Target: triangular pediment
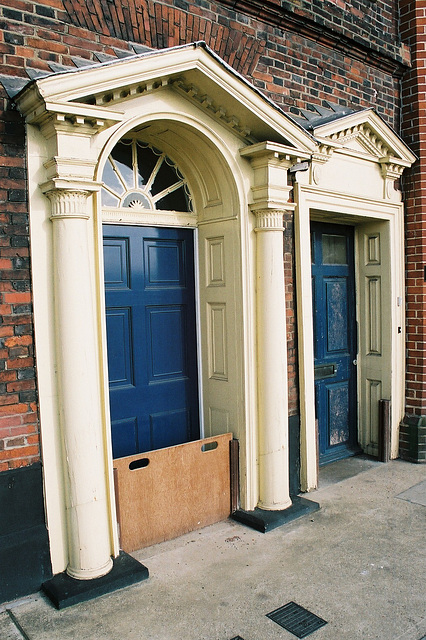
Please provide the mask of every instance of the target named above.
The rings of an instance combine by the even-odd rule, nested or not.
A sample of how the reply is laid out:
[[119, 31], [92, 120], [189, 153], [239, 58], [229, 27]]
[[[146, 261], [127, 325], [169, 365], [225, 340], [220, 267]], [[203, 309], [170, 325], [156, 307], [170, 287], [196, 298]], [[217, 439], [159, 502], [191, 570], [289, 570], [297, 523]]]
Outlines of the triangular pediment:
[[391, 159], [404, 166], [409, 166], [415, 161], [416, 157], [399, 137], [373, 109], [367, 109], [342, 117], [324, 125], [316, 127], [314, 131], [315, 137], [325, 144], [329, 142], [334, 147], [362, 157], [368, 157], [376, 160]]
[[276, 105], [227, 64], [203, 43], [194, 43], [169, 49], [155, 50], [113, 61], [50, 75], [32, 82], [19, 93], [15, 99], [19, 109], [30, 123], [39, 124], [47, 112], [57, 113], [66, 120], [79, 119], [89, 126], [100, 127], [105, 123], [123, 120], [130, 103], [149, 93], [165, 90], [174, 91], [196, 105], [214, 119], [233, 130], [245, 144], [268, 140], [279, 143], [306, 153], [313, 152], [317, 146], [314, 138], [290, 118]]

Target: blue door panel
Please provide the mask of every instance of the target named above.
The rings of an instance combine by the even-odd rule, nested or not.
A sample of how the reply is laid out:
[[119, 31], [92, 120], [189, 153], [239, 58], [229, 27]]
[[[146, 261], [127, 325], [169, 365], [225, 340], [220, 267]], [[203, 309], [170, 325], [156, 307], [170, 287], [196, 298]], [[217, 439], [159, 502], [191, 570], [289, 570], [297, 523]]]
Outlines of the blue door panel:
[[158, 413], [150, 415], [151, 436], [153, 448], [157, 449], [180, 444], [189, 440], [191, 432], [190, 413], [185, 409]]
[[145, 269], [146, 287], [171, 287], [176, 286], [181, 287], [185, 287], [185, 269], [186, 269], [184, 252], [185, 246], [182, 241], [174, 242], [159, 240], [144, 240]]
[[129, 254], [128, 241], [125, 239], [120, 239], [105, 239], [104, 244], [105, 283], [105, 288], [129, 288], [130, 284], [129, 261]]
[[129, 450], [137, 451], [139, 449], [138, 436], [138, 431], [137, 418], [134, 416], [120, 420], [111, 420], [111, 426], [114, 456], [116, 458], [127, 456]]
[[110, 388], [134, 385], [133, 364], [132, 355], [133, 351], [132, 346], [133, 345], [131, 323], [131, 311], [128, 307], [124, 309], [117, 308], [113, 309], [109, 309], [106, 314], [107, 336], [108, 361], [109, 381]]
[[349, 426], [350, 422], [350, 399], [349, 386], [348, 382], [343, 382], [338, 384], [325, 385], [327, 390], [328, 418], [328, 442], [331, 446], [344, 445], [350, 438]]
[[196, 333], [193, 232], [187, 229], [174, 229], [121, 226], [104, 226], [104, 247], [108, 357], [113, 449], [114, 458], [186, 442], [199, 437], [197, 356]]
[[174, 378], [181, 378], [186, 375], [186, 360], [185, 355], [187, 351], [186, 334], [185, 310], [181, 305], [172, 307], [156, 307], [147, 309], [148, 317], [147, 324], [148, 330], [149, 360], [151, 373], [149, 382], [156, 382]]
[[359, 452], [357, 443], [356, 404], [356, 341], [354, 267], [353, 231], [351, 227], [330, 225], [322, 223], [312, 223], [312, 285], [314, 324], [315, 391], [316, 413], [318, 421], [320, 465]]
[[327, 353], [348, 351], [348, 309], [347, 278], [334, 278], [332, 279], [324, 278], [325, 290], [327, 346]]

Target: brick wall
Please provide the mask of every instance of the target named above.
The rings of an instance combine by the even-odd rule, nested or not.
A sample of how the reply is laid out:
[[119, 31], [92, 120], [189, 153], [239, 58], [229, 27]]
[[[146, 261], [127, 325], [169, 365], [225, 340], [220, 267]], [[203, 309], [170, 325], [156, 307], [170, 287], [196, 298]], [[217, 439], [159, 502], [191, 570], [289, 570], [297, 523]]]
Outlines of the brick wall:
[[28, 234], [28, 220], [26, 196], [24, 129], [16, 112], [4, 109], [0, 121], [0, 263], [0, 471], [30, 464], [39, 460], [38, 432], [32, 328]]
[[[286, 110], [295, 112], [310, 105], [332, 102], [355, 109], [373, 106], [391, 126], [398, 128], [399, 80], [402, 58], [400, 43], [396, 37], [395, 4], [394, 0], [360, 1], [274, 0], [225, 0], [221, 2], [174, 0], [159, 2], [143, 0], [40, 0], [0, 0], [0, 73], [26, 77], [26, 69], [50, 70], [48, 62], [74, 66], [73, 56], [98, 61], [96, 54], [118, 55], [116, 49], [129, 49], [129, 41], [155, 48], [173, 46], [202, 39], [226, 61]], [[30, 463], [39, 456], [29, 285], [29, 258], [27, 242], [27, 207], [25, 201], [25, 148], [22, 124], [0, 88], [3, 109], [0, 115], [0, 196], [2, 224], [0, 263], [1, 272], [0, 379], [0, 470]], [[292, 220], [288, 218], [284, 250], [286, 282], [290, 384], [289, 393], [291, 412], [297, 413], [296, 337], [294, 300]]]
[[407, 304], [407, 356], [406, 379], [406, 415], [401, 430], [400, 448], [402, 457], [426, 461], [426, 286], [425, 279], [426, 251], [426, 58], [426, 6], [423, 0], [400, 0], [401, 35], [410, 46], [413, 59], [413, 68], [404, 75], [402, 81], [403, 108], [402, 113], [402, 133], [406, 142], [419, 157], [411, 171], [404, 174], [403, 186], [406, 205], [406, 282]]

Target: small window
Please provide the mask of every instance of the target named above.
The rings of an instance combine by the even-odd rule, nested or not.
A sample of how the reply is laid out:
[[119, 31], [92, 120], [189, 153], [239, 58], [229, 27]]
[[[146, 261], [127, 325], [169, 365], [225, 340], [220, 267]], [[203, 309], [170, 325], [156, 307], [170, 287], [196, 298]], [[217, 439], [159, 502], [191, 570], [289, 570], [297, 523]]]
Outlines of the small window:
[[322, 234], [323, 264], [347, 265], [347, 241], [346, 236]]
[[109, 156], [103, 171], [102, 205], [108, 207], [120, 207], [149, 210], [171, 210], [183, 212], [192, 212], [192, 199], [185, 179], [175, 164], [162, 152], [150, 145], [139, 141], [134, 138], [128, 138], [120, 141], [114, 148]]

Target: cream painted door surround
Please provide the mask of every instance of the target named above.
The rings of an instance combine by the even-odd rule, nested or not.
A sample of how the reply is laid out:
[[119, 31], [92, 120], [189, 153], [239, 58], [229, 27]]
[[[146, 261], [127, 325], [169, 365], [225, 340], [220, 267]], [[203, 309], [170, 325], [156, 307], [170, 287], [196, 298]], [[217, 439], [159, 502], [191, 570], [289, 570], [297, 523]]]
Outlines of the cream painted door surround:
[[[119, 550], [114, 495], [108, 390], [102, 240], [102, 224], [190, 227], [197, 230], [199, 318], [201, 368], [200, 391], [206, 436], [231, 431], [240, 443], [240, 493], [242, 509], [283, 509], [291, 504], [288, 485], [288, 406], [287, 401], [285, 299], [282, 256], [283, 212], [295, 212], [301, 438], [302, 484], [308, 490], [317, 486], [312, 331], [311, 268], [309, 238], [310, 218], [353, 224], [357, 230], [358, 321], [362, 324], [358, 390], [361, 417], [378, 394], [390, 394], [392, 402], [392, 447], [395, 456], [398, 424], [402, 414], [404, 333], [403, 328], [403, 207], [392, 183], [415, 158], [373, 111], [360, 112], [319, 128], [312, 137], [223, 62], [201, 42], [44, 77], [25, 86], [15, 100], [27, 123], [28, 172], [35, 336], [37, 368], [46, 508], [53, 569], [86, 580], [106, 573]], [[125, 207], [101, 207], [102, 172], [113, 147], [129, 132], [167, 155], [180, 169], [193, 199], [193, 211], [181, 212]], [[359, 429], [364, 447], [374, 446], [375, 426], [363, 416]], [[292, 199], [288, 171], [297, 169], [305, 161], [310, 170], [295, 173]], [[379, 325], [373, 318], [378, 304], [381, 309]]]
[[[197, 43], [46, 77], [27, 85], [15, 100], [27, 123], [29, 187], [36, 350], [44, 355], [37, 363], [46, 507], [54, 574], [63, 570], [83, 580], [106, 574], [118, 549], [112, 468], [102, 251], [102, 224], [194, 227], [197, 232], [201, 393], [206, 436], [231, 430], [240, 443], [240, 492], [242, 508], [284, 508], [289, 505], [285, 317], [282, 254], [282, 213], [291, 209], [287, 172], [293, 164], [308, 159], [317, 147], [314, 140], [202, 44]], [[193, 199], [193, 211], [179, 212], [138, 208], [101, 206], [102, 171], [113, 147], [129, 133], [166, 154], [180, 169]]]
[[358, 382], [358, 441], [366, 452], [375, 455], [377, 451], [378, 425], [378, 399], [391, 400], [391, 438], [392, 456], [397, 457], [399, 424], [403, 416], [404, 384], [404, 257], [403, 204], [395, 183], [405, 167], [410, 166], [415, 158], [403, 143], [372, 110], [365, 110], [338, 119], [317, 128], [313, 132], [320, 145], [313, 155], [309, 171], [296, 173], [294, 186], [296, 258], [301, 426], [301, 481], [304, 491], [317, 487], [314, 375], [311, 280], [310, 220], [316, 220], [338, 225], [347, 224], [355, 227], [355, 260], [356, 318], [358, 326], [358, 349], [357, 360]]

